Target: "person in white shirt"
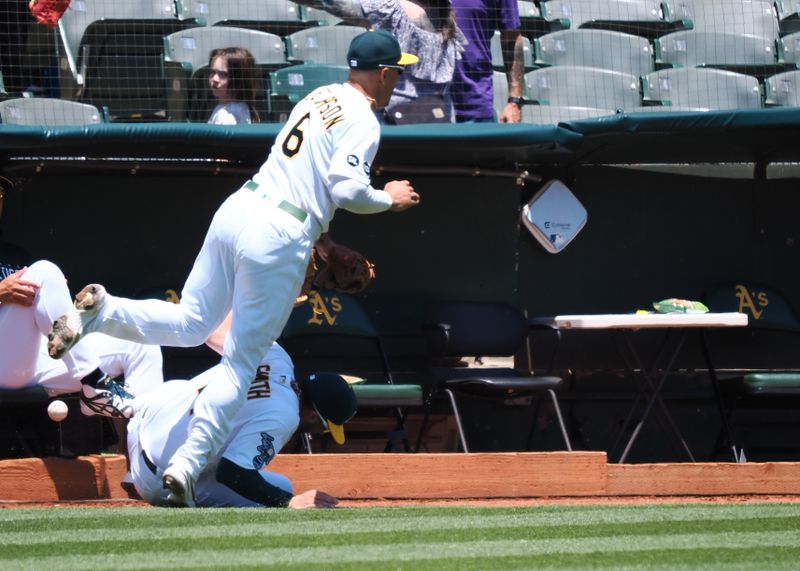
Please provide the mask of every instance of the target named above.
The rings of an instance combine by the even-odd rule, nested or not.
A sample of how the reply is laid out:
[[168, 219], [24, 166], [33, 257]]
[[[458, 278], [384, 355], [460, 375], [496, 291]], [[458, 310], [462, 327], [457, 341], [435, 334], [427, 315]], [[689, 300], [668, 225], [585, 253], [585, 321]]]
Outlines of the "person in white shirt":
[[257, 70], [254, 57], [248, 50], [240, 47], [227, 47], [213, 50], [210, 54], [208, 70], [209, 76], [209, 86], [214, 96], [219, 102], [211, 113], [208, 123], [219, 125], [250, 124], [261, 120], [255, 108], [254, 101], [260, 87], [259, 74]]

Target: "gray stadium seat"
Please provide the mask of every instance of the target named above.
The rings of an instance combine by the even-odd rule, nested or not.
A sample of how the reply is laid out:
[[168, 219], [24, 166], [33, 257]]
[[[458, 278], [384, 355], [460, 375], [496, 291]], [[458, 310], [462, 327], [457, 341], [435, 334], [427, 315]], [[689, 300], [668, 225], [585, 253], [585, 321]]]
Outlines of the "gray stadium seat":
[[271, 89], [270, 94], [271, 119], [280, 122], [285, 122], [287, 116], [295, 104], [309, 93], [318, 87], [327, 84], [344, 82], [348, 78], [349, 69], [346, 65], [300, 64], [280, 69], [270, 74]]
[[540, 17], [540, 11], [536, 4], [531, 0], [517, 0], [518, 11], [520, 18], [533, 18]]
[[771, 106], [781, 106], [800, 107], [800, 71], [791, 71], [774, 75], [765, 80], [765, 104]]
[[508, 81], [506, 73], [494, 70], [493, 73], [493, 106], [498, 117], [500, 116], [507, 102], [509, 96]]
[[644, 102], [655, 101], [663, 104], [701, 109], [749, 109], [762, 107], [762, 99], [758, 81], [755, 77], [728, 71], [706, 68], [689, 68], [662, 69], [642, 77], [643, 98]]
[[541, 104], [613, 109], [642, 105], [639, 90], [639, 79], [632, 75], [614, 71], [582, 66], [555, 66], [525, 73], [525, 86], [528, 97], [533, 101], [537, 101]]
[[316, 25], [333, 26], [338, 24], [344, 20], [324, 10], [301, 5], [301, 21]]
[[800, 32], [793, 32], [795, 33], [788, 34], [780, 38], [778, 47], [780, 55], [785, 62], [791, 63], [800, 64]]
[[771, 65], [777, 62], [774, 38], [735, 33], [691, 30], [671, 33], [655, 40], [656, 62], [676, 66], [755, 64]]
[[[505, 69], [501, 44], [501, 33], [496, 30], [490, 42], [490, 46], [492, 61], [492, 65], [495, 69], [500, 70]], [[523, 36], [523, 63], [526, 70], [530, 70], [534, 68], [533, 55], [533, 48], [531, 42], [527, 37]]]
[[761, 81], [766, 77], [782, 72], [798, 68], [795, 63], [783, 61], [781, 42], [767, 37], [725, 32], [682, 31], [666, 35], [654, 41], [657, 67], [672, 66], [676, 67], [689, 66], [700, 66], [717, 68], [755, 76]]
[[286, 37], [287, 51], [287, 57], [290, 61], [320, 64], [339, 65], [346, 65], [347, 61], [346, 55], [351, 40], [366, 29], [358, 26], [339, 25], [335, 26], [324, 26], [308, 28], [294, 33]]
[[300, 22], [300, 6], [288, 0], [266, 0], [248, 1], [226, 0], [177, 0], [177, 6], [178, 16], [182, 19], [195, 19], [209, 26], [226, 21], [269, 21]]
[[550, 0], [540, 4], [543, 15], [550, 20], [558, 18], [570, 20], [570, 28], [577, 28], [594, 20], [639, 21], [655, 21], [662, 20], [661, 3], [657, 0]]
[[533, 105], [524, 105], [521, 114], [521, 122], [531, 124], [556, 124], [567, 121], [593, 118], [603, 116], [614, 115], [616, 110], [587, 107], [569, 106]]
[[95, 106], [60, 99], [38, 98], [16, 98], [0, 101], [0, 120], [3, 124], [56, 126], [63, 125], [88, 125], [104, 123], [104, 116]]
[[62, 59], [61, 65], [62, 69], [71, 69], [76, 76], [80, 73], [78, 69], [79, 50], [84, 33], [91, 23], [105, 19], [136, 20], [151, 20], [178, 19], [174, 3], [170, 0], [134, 0], [130, 2], [119, 2], [115, 0], [92, 0], [71, 3], [59, 22], [59, 32], [61, 40], [60, 50]]
[[607, 30], [579, 29], [570, 29], [550, 33], [537, 38], [534, 43], [535, 51], [535, 63], [541, 65], [578, 65], [613, 70], [633, 75], [637, 77], [654, 71], [653, 51], [650, 42], [643, 37]]
[[210, 52], [214, 49], [233, 46], [245, 48], [252, 53], [257, 64], [286, 64], [285, 44], [282, 38], [277, 35], [254, 30], [231, 27], [198, 27], [179, 31], [164, 37], [165, 51], [165, 61], [179, 63], [190, 72], [207, 65]]
[[779, 23], [773, 3], [765, 0], [666, 0], [664, 3], [667, 16], [676, 19], [685, 19], [691, 21], [693, 30], [700, 31], [723, 32], [761, 36], [773, 39], [777, 38], [779, 34]]

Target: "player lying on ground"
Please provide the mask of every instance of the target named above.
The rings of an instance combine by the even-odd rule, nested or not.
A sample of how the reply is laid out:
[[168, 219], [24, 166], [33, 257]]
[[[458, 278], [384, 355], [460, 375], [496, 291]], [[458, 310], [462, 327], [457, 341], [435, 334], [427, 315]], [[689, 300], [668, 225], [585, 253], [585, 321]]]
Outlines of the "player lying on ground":
[[[297, 430], [312, 431], [321, 422], [337, 442], [344, 443], [343, 424], [356, 413], [356, 399], [352, 388], [339, 375], [321, 374], [300, 382], [295, 382], [292, 362], [287, 354], [276, 342], [262, 361], [248, 392], [246, 401], [234, 418], [229, 437], [218, 456], [211, 458], [200, 476], [194, 489], [193, 504], [202, 507], [282, 507], [299, 508], [336, 506], [337, 499], [319, 490], [310, 490], [294, 496], [291, 482], [284, 476], [264, 470]], [[142, 498], [154, 505], [170, 505], [169, 490], [163, 486], [163, 475], [174, 452], [187, 438], [193, 407], [209, 376], [207, 371], [190, 381], [171, 381], [142, 401], [128, 427], [128, 447], [133, 483]], [[208, 341], [209, 345], [221, 351], [219, 330]]]

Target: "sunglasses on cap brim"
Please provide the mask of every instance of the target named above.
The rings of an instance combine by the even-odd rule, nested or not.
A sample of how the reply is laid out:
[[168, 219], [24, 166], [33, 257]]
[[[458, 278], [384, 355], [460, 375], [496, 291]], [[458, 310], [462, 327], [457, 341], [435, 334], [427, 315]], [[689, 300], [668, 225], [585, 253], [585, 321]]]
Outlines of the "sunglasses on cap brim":
[[382, 68], [393, 69], [398, 71], [398, 75], [403, 73], [405, 69], [403, 66], [395, 65], [383, 64], [379, 64], [378, 68]]

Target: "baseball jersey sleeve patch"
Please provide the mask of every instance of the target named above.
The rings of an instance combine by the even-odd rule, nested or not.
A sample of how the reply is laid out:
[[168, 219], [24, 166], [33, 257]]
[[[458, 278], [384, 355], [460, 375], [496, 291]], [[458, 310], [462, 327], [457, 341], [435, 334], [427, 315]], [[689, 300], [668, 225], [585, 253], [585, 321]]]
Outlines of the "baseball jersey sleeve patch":
[[369, 177], [371, 168], [371, 164], [365, 161], [363, 164], [364, 171]]
[[354, 167], [358, 166], [360, 162], [358, 158], [354, 154], [353, 156], [352, 154], [347, 156], [347, 161], [349, 165]]
[[257, 447], [259, 453], [253, 458], [253, 462], [254, 469], [259, 470], [268, 464], [269, 464], [276, 454], [273, 443], [275, 438], [264, 432], [260, 432], [262, 444]]

